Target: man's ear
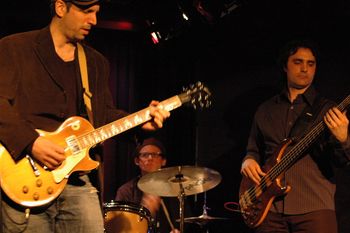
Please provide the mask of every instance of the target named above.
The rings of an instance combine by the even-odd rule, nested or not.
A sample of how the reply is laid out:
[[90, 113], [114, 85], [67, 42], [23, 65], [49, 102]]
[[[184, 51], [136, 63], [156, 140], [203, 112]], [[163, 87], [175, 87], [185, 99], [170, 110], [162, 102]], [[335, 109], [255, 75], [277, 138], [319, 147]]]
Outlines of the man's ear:
[[163, 159], [162, 164], [162, 166], [165, 166], [167, 161], [166, 159]]
[[135, 157], [134, 160], [135, 165], [139, 166], [139, 158], [137, 157]]
[[56, 0], [55, 3], [55, 10], [56, 14], [58, 17], [62, 17], [67, 11], [67, 6], [66, 2], [65, 2], [62, 0]]

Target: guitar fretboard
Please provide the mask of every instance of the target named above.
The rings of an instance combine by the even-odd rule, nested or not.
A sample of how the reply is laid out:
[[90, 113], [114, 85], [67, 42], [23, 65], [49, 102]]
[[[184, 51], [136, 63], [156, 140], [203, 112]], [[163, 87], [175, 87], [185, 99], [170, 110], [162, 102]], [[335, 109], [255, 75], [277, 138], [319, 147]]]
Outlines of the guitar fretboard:
[[[80, 149], [89, 148], [108, 139], [124, 132], [132, 128], [151, 120], [151, 114], [150, 116], [151, 106], [144, 109], [134, 113], [115, 121], [108, 124], [104, 126], [82, 135], [81, 135], [75, 139], [78, 144]], [[179, 96], [174, 96], [170, 98], [161, 102], [157, 107], [162, 108], [168, 111], [174, 110], [182, 105], [182, 103]]]

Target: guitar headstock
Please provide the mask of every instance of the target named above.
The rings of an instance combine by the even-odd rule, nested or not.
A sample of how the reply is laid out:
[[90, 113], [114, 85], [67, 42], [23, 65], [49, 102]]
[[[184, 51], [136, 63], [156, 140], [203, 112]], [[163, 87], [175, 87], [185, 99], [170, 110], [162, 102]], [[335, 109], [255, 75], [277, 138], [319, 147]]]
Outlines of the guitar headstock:
[[192, 84], [185, 88], [183, 88], [183, 93], [179, 95], [179, 99], [180, 98], [182, 103], [187, 103], [192, 105], [194, 109], [201, 108], [199, 109], [207, 108], [211, 105], [211, 101], [210, 98], [211, 94], [210, 90], [201, 82], [199, 81], [194, 84]]

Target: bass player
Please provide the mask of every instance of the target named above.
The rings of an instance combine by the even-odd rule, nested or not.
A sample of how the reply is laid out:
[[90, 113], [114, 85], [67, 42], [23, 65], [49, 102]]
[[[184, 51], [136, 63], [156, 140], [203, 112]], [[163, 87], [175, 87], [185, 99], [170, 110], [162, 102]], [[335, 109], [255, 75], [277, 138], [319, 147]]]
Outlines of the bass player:
[[[247, 146], [247, 153], [242, 162], [241, 171], [243, 178], [242, 183], [249, 179], [253, 185], [259, 185], [262, 181], [266, 184], [273, 182], [278, 182], [278, 186], [283, 195], [271, 195], [276, 190], [276, 185], [264, 185], [257, 193], [255, 188], [254, 195], [260, 194], [259, 203], [253, 209], [249, 207], [256, 197], [248, 200], [240, 198], [241, 209], [244, 218], [248, 219], [250, 214], [260, 208], [263, 213], [259, 219], [251, 225], [257, 233], [277, 232], [282, 233], [337, 233], [337, 226], [334, 203], [335, 183], [334, 179], [335, 175], [334, 165], [345, 164], [350, 160], [350, 154], [349, 121], [346, 115], [346, 111], [341, 111], [330, 101], [322, 97], [314, 88], [313, 83], [319, 61], [319, 53], [314, 43], [307, 40], [290, 41], [281, 51], [279, 62], [286, 76], [286, 84], [282, 92], [261, 104], [255, 114]], [[288, 138], [297, 140], [310, 130], [314, 122], [322, 122], [327, 126], [320, 136], [288, 169], [274, 172], [282, 172], [275, 181], [265, 177], [270, 171], [265, 167], [273, 167], [281, 158], [277, 152], [283, 140]], [[296, 142], [294, 141], [284, 148], [286, 154]], [[271, 198], [263, 198], [267, 193]], [[239, 191], [246, 194], [245, 189]]]

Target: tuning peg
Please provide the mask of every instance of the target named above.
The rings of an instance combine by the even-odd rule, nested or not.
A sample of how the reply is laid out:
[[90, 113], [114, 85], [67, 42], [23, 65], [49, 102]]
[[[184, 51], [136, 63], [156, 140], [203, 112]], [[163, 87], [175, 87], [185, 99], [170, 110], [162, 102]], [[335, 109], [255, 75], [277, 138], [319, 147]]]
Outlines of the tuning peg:
[[192, 99], [191, 102], [192, 105], [195, 110], [197, 109], [196, 100], [194, 99]]

